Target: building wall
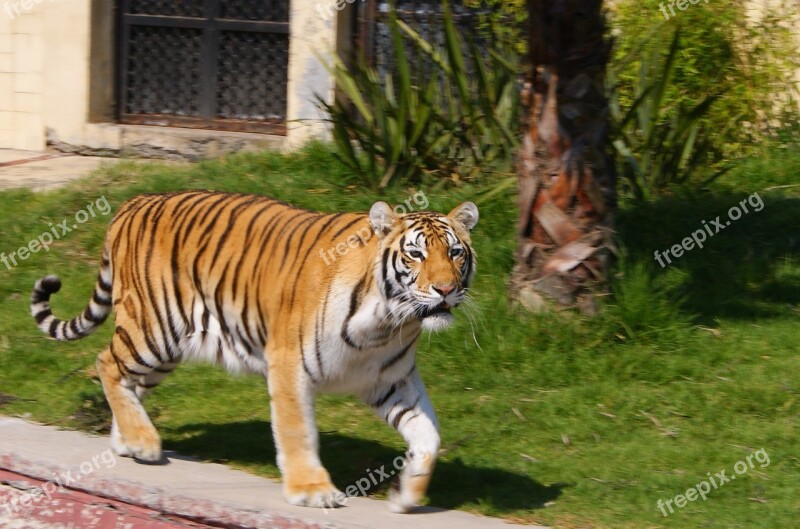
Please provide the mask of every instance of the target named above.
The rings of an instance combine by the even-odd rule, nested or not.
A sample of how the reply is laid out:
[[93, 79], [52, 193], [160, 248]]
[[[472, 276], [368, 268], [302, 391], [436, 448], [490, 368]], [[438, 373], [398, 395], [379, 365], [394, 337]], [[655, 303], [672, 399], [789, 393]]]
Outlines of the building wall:
[[24, 149], [40, 149], [44, 146], [43, 127], [43, 103], [44, 65], [43, 61], [45, 41], [43, 16], [37, 6], [25, 13], [22, 4], [7, 0], [0, 0], [0, 146]]
[[[152, 141], [159, 149], [161, 144], [174, 147], [173, 137], [190, 137], [190, 132], [154, 127], [144, 128], [114, 124], [114, 25], [112, 0], [0, 0], [0, 148], [42, 150], [49, 143], [77, 150], [123, 151], [127, 141]], [[329, 17], [316, 6], [325, 0], [291, 0], [290, 45], [288, 76], [287, 137], [277, 142], [271, 137], [271, 146], [296, 147], [312, 137], [326, 136], [328, 129], [315, 103], [315, 93], [329, 100], [333, 95], [333, 82], [318, 59], [327, 57], [337, 46], [337, 29], [347, 29], [345, 11], [331, 11]], [[233, 144], [247, 143], [243, 138], [261, 136], [238, 134]], [[201, 131], [195, 134], [209, 136], [217, 133]]]

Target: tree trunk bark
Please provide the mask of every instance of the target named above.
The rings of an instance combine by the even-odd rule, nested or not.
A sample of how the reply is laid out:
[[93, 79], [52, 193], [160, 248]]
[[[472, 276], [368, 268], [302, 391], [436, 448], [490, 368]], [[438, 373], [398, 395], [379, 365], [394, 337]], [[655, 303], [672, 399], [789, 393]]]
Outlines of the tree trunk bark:
[[606, 292], [608, 271], [615, 252], [612, 241], [612, 230], [616, 198], [614, 167], [608, 154], [609, 116], [604, 84], [606, 68], [611, 47], [605, 33], [606, 28], [602, 0], [529, 0], [530, 74], [523, 96], [523, 103], [526, 107], [526, 129], [517, 160], [520, 208], [517, 255], [510, 286], [512, 298], [531, 310], [576, 306], [586, 313], [594, 313], [597, 309], [596, 297]]

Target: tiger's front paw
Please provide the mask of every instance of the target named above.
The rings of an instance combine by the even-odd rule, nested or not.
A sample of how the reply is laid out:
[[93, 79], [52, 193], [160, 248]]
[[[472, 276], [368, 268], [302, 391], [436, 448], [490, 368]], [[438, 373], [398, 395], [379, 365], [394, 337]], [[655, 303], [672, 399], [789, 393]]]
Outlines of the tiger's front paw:
[[293, 477], [287, 477], [284, 482], [283, 492], [286, 499], [291, 505], [325, 508], [334, 508], [343, 504], [344, 495], [333, 485], [327, 472], [323, 467], [307, 472], [303, 472], [301, 476]]
[[435, 458], [426, 452], [412, 458], [401, 474], [392, 482], [389, 497], [389, 507], [391, 512], [403, 514], [413, 511], [415, 507], [419, 506], [425, 496], [432, 474]]
[[[398, 477], [398, 478], [392, 481], [388, 498], [389, 506], [389, 510], [394, 513], [401, 514], [405, 514], [410, 512], [419, 505], [422, 495], [416, 491], [412, 491], [408, 485], [408, 481]], [[406, 481], [405, 485], [402, 481]]]

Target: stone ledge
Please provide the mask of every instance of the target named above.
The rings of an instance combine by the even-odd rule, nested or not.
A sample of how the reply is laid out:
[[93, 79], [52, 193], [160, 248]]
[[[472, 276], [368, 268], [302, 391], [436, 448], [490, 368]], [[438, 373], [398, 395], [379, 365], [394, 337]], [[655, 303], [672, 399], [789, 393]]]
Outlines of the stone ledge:
[[47, 147], [61, 152], [92, 156], [146, 158], [155, 159], [193, 161], [216, 158], [226, 154], [264, 150], [283, 150], [286, 145], [286, 137], [274, 135], [184, 128], [137, 125], [105, 124], [93, 128], [92, 139], [77, 143], [64, 140], [52, 129], [47, 130]]

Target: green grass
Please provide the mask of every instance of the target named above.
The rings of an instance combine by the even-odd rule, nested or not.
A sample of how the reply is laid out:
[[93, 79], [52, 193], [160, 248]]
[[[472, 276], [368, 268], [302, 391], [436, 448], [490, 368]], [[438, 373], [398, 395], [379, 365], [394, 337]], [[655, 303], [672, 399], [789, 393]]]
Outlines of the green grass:
[[[515, 210], [513, 196], [498, 196], [480, 205], [482, 218], [473, 238], [480, 259], [472, 324], [462, 311], [454, 329], [421, 339], [419, 364], [441, 422], [444, 448], [429, 494], [430, 504], [563, 528], [773, 528], [793, 526], [800, 511], [800, 460], [797, 455], [800, 325], [800, 187], [766, 188], [796, 184], [800, 156], [783, 153], [748, 162], [703, 196], [641, 205], [624, 204], [617, 217], [623, 256], [612, 282], [614, 293], [601, 316], [591, 321], [566, 313], [531, 316], [507, 306], [505, 285], [513, 264]], [[6, 404], [0, 411], [63, 426], [102, 431], [108, 418], [93, 367], [95, 356], [110, 339], [111, 324], [79, 343], [46, 341], [28, 315], [28, 298], [33, 281], [47, 273], [60, 273], [65, 287], [53, 299], [55, 314], [69, 318], [83, 309], [93, 286], [106, 218], [95, 218], [10, 271], [0, 263], [0, 392], [20, 398]], [[0, 192], [0, 251], [10, 252], [104, 194], [115, 208], [137, 193], [192, 188], [205, 188], [272, 195], [301, 206], [328, 211], [367, 209], [376, 198], [398, 203], [409, 196], [402, 188], [380, 196], [348, 185], [348, 174], [324, 147], [316, 146], [291, 156], [264, 153], [243, 155], [182, 168], [155, 164], [121, 164], [54, 193]], [[146, 401], [168, 448], [273, 477], [278, 476], [269, 425], [269, 405], [263, 381], [257, 376], [234, 377], [208, 365], [185, 365]], [[353, 398], [325, 396], [317, 403], [323, 460], [342, 489], [381, 465], [388, 465], [404, 448], [400, 438]], [[765, 200], [764, 210], [746, 216], [663, 270], [654, 262], [653, 252], [670, 246], [755, 191]], [[734, 464], [763, 447], [770, 457], [769, 466], [752, 470], [666, 518], [656, 509], [656, 501], [670, 499], [724, 468], [731, 475]], [[444, 211], [477, 194], [472, 187], [448, 190], [424, 188], [433, 209]]]

